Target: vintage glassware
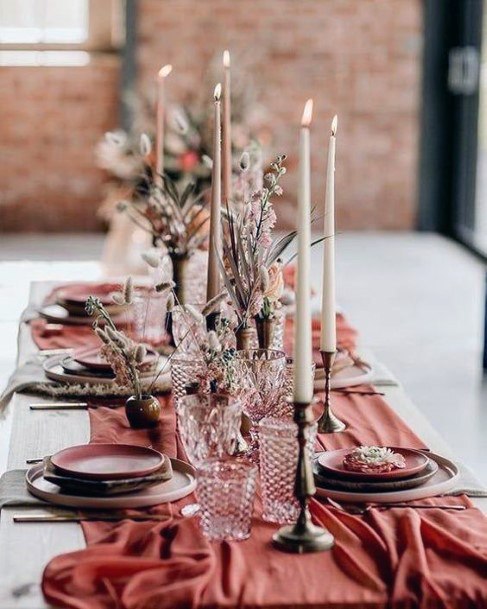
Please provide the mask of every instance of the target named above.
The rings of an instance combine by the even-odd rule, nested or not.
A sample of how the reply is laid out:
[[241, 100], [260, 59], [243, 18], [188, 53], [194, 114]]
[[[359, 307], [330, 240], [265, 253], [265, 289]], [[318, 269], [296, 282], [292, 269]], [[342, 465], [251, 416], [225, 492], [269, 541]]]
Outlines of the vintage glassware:
[[167, 293], [158, 293], [154, 290], [145, 289], [137, 292], [134, 297], [133, 308], [133, 327], [135, 340], [156, 346], [167, 342], [168, 336], [166, 330], [166, 319], [167, 309], [166, 305], [167, 297]]
[[197, 494], [200, 504], [201, 526], [206, 537], [212, 540], [244, 540], [250, 536], [252, 515], [256, 484], [257, 469], [255, 465], [244, 461], [234, 460], [209, 459], [203, 462], [198, 468], [197, 474], [198, 480]]
[[170, 363], [172, 392], [175, 408], [177, 409], [181, 398], [188, 394], [190, 387], [197, 387], [201, 379], [205, 378], [206, 364], [202, 359], [192, 358], [188, 358], [187, 354], [182, 356], [179, 353], [173, 356]]
[[[278, 417], [288, 417], [292, 418], [294, 413], [294, 409], [292, 401], [293, 397], [294, 381], [293, 382], [294, 370], [294, 361], [292, 357], [286, 357], [286, 367], [283, 385], [279, 401], [277, 406], [273, 414]], [[315, 376], [316, 365], [313, 361], [312, 366], [312, 370], [313, 380]]]
[[286, 360], [284, 352], [276, 350], [250, 349], [238, 351], [236, 357], [236, 364], [237, 384], [244, 400], [244, 409], [253, 423], [258, 423], [264, 416], [273, 414], [273, 410], [276, 406], [284, 381], [285, 376]]
[[[259, 423], [259, 440], [260, 474], [262, 489], [263, 513], [263, 519], [270, 522], [281, 523], [289, 523], [295, 521], [299, 513], [299, 507], [294, 494], [294, 488], [298, 455], [297, 426], [291, 419], [287, 419], [272, 417], [266, 417]], [[306, 447], [312, 457], [314, 453], [314, 447], [316, 440], [317, 424], [315, 421], [308, 429], [308, 435]]]
[[284, 352], [275, 350], [250, 349], [237, 351], [235, 371], [237, 387], [242, 400], [244, 410], [253, 425], [250, 431], [252, 440], [250, 449], [250, 453], [256, 453], [258, 445], [258, 430], [257, 425], [264, 416], [272, 416], [278, 406], [285, 375], [286, 359]]
[[178, 403], [177, 413], [179, 433], [189, 460], [195, 465], [199, 465], [203, 460], [214, 457], [222, 457], [232, 455], [235, 448], [235, 444], [241, 421], [242, 407], [240, 400], [221, 394], [194, 394], [181, 397]]

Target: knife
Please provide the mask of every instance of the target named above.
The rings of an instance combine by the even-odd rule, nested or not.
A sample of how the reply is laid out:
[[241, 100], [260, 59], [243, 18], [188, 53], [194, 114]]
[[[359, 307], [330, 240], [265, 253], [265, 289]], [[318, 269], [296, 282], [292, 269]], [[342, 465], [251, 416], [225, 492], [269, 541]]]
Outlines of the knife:
[[165, 515], [137, 515], [103, 514], [95, 515], [97, 514], [84, 515], [66, 514], [62, 515], [52, 514], [14, 514], [13, 519], [14, 523], [46, 523], [71, 522], [75, 523], [84, 522], [104, 521], [109, 522], [117, 522], [126, 519], [134, 521], [155, 521], [160, 522], [169, 520], [172, 517]]

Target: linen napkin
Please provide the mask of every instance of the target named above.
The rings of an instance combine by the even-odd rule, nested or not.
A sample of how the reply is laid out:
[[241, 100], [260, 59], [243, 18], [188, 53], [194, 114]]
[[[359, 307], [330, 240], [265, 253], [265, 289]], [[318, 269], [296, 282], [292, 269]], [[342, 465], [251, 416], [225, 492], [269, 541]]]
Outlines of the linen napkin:
[[0, 510], [6, 506], [46, 506], [45, 502], [33, 496], [28, 492], [25, 481], [25, 475], [27, 470], [21, 469], [13, 469], [5, 472], [0, 478]]

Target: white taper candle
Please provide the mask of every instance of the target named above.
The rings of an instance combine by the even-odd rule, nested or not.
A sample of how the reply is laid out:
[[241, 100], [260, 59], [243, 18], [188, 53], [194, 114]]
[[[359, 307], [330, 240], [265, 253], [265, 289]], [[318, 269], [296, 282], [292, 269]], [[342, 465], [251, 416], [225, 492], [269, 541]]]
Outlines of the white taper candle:
[[324, 217], [323, 266], [322, 291], [321, 326], [320, 350], [326, 352], [334, 352], [336, 348], [336, 315], [335, 292], [335, 205], [334, 196], [335, 158], [336, 136], [338, 119], [335, 114], [331, 126], [331, 133], [329, 142]]
[[300, 403], [307, 403], [311, 402], [313, 395], [312, 362], [312, 346], [310, 274], [310, 259], [311, 237], [310, 219], [311, 199], [310, 139], [310, 125], [312, 117], [313, 102], [310, 98], [306, 103], [303, 114], [301, 125], [299, 148], [299, 176], [297, 238], [297, 271], [296, 294], [296, 309], [294, 347], [294, 401]]

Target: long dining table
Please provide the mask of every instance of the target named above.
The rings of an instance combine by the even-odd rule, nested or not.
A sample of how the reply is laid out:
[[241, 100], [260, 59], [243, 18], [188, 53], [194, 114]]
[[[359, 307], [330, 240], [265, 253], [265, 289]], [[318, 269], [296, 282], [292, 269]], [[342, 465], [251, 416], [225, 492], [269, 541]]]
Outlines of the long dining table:
[[[51, 606], [44, 598], [40, 585], [45, 566], [56, 556], [84, 549], [86, 542], [82, 529], [78, 523], [66, 523], [18, 524], [13, 522], [13, 515], [27, 511], [32, 513], [33, 507], [5, 506], [0, 513], [0, 608], [5, 609], [40, 609]], [[33, 412], [29, 409], [32, 396], [16, 393], [9, 404], [9, 445], [6, 470], [26, 469], [26, 460], [51, 454], [67, 446], [85, 443], [90, 440], [90, 416], [87, 410], [60, 410]], [[379, 387], [388, 405], [431, 450], [453, 460], [461, 460], [461, 456], [448, 446], [408, 397], [399, 383], [388, 382]], [[18, 364], [22, 364], [35, 354], [38, 348], [32, 338], [30, 324], [21, 322], [18, 335]], [[29, 305], [38, 305], [52, 286], [44, 282], [32, 283]], [[487, 498], [471, 498], [472, 503], [483, 512], [487, 512]], [[374, 355], [362, 345], [359, 349], [360, 356], [374, 362]], [[42, 513], [45, 509], [35, 506], [36, 513]], [[11, 319], [3, 323], [17, 323]], [[34, 401], [42, 401], [41, 397]]]

